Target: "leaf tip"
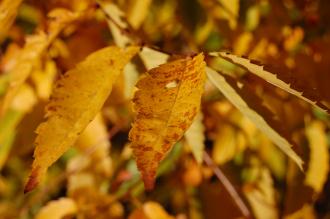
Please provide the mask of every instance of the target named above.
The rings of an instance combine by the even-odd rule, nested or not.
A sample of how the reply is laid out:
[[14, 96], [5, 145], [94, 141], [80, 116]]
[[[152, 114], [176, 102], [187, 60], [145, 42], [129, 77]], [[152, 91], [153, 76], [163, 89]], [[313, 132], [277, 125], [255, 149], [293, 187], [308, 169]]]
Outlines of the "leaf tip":
[[25, 185], [24, 190], [24, 194], [25, 194], [31, 191], [37, 187], [39, 183], [39, 168], [33, 168], [30, 175], [28, 180], [26, 184]]
[[142, 177], [144, 184], [144, 186], [146, 191], [150, 191], [154, 189], [155, 183], [155, 174], [151, 173], [143, 173]]

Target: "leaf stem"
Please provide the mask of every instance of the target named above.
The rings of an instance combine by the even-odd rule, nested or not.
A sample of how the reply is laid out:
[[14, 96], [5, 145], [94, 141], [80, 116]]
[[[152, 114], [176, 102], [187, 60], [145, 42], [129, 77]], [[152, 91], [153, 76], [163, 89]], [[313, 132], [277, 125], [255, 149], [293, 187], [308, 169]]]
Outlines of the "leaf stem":
[[222, 171], [214, 162], [207, 152], [204, 151], [203, 158], [204, 162], [211, 168], [215, 175], [223, 185], [226, 190], [233, 200], [238, 208], [244, 216], [245, 217], [250, 219], [251, 217], [252, 219], [251, 213], [249, 209], [240, 196], [232, 184]]

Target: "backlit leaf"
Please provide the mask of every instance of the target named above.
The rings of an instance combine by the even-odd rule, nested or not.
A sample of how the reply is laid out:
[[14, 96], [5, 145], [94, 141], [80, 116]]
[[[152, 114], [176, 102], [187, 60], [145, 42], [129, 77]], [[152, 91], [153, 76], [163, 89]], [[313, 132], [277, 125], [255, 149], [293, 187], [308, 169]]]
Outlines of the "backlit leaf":
[[186, 132], [185, 137], [190, 147], [195, 158], [199, 164], [201, 164], [203, 160], [203, 154], [205, 146], [204, 144], [205, 138], [204, 132], [205, 128], [203, 124], [203, 116], [202, 112], [199, 112], [196, 116], [192, 124]]
[[250, 72], [260, 77], [270, 83], [294, 95], [311, 104], [316, 107], [320, 108], [325, 111], [329, 111], [328, 107], [323, 104], [317, 97], [316, 95], [312, 94], [312, 91], [303, 90], [302, 88], [297, 89], [296, 90], [294, 80], [286, 82], [277, 77], [277, 75], [267, 70], [268, 66], [263, 66], [254, 61], [249, 60], [249, 59], [234, 55], [229, 53], [221, 52], [215, 52], [210, 54], [213, 56], [219, 56], [246, 69]]
[[140, 79], [137, 84], [138, 89], [133, 100], [137, 115], [129, 134], [129, 137], [132, 142], [133, 152], [136, 158], [138, 168], [141, 172], [146, 189], [153, 189], [156, 171], [160, 162], [166, 155], [175, 143], [180, 139], [191, 124], [200, 107], [201, 96], [204, 88], [205, 75], [204, 68], [205, 68], [204, 55], [200, 54], [196, 56], [178, 60], [162, 65], [147, 72], [147, 75]]
[[77, 138], [102, 107], [106, 99], [110, 93], [114, 82], [125, 66], [129, 61], [138, 51], [139, 47], [130, 47], [126, 49], [122, 49], [117, 47], [107, 47], [96, 52], [90, 55], [73, 69], [67, 72], [57, 83], [53, 92], [50, 102], [47, 107], [47, 121], [41, 124], [36, 131], [38, 135], [35, 141], [36, 147], [34, 154], [35, 159], [33, 163], [30, 177], [25, 189], [25, 191], [29, 191], [37, 185], [45, 174], [49, 166], [53, 164], [67, 149], [74, 144]]
[[303, 162], [299, 156], [291, 149], [291, 144], [284, 138], [279, 134], [266, 122], [264, 118], [255, 111], [250, 108], [246, 102], [235, 90], [232, 85], [227, 82], [224, 76], [220, 74], [212, 69], [207, 67], [206, 70], [207, 75], [210, 80], [225, 96], [231, 103], [241, 111], [243, 115], [250, 119], [251, 121], [255, 123], [256, 127], [260, 129], [265, 134], [285, 153], [292, 159], [296, 162], [298, 166], [302, 169]]

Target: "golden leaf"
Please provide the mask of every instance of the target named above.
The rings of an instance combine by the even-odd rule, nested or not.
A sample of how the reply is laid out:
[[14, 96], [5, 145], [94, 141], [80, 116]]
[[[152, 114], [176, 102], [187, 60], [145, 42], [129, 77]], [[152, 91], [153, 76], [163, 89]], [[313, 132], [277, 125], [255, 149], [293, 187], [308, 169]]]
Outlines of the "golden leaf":
[[129, 217], [129, 219], [174, 219], [174, 217], [170, 216], [163, 208], [161, 205], [155, 202], [146, 202], [140, 209], [136, 209]]
[[19, 88], [28, 78], [36, 62], [41, 56], [43, 52], [44, 52], [57, 36], [62, 29], [69, 23], [76, 19], [79, 15], [64, 9], [55, 9], [49, 13], [48, 17], [52, 20], [49, 25], [48, 34], [41, 32], [28, 38], [26, 42], [24, 47], [18, 56], [17, 60], [9, 73], [10, 77], [10, 81], [8, 90], [3, 99], [1, 108], [2, 116], [9, 107]]
[[65, 216], [74, 214], [77, 212], [77, 208], [76, 204], [72, 199], [68, 198], [61, 198], [61, 199], [53, 201], [50, 202], [39, 211], [35, 217], [35, 219], [61, 219]]
[[252, 167], [252, 172], [254, 168], [258, 173], [259, 176], [257, 177], [256, 182], [249, 184], [245, 185], [243, 191], [245, 195], [251, 206], [255, 216], [255, 218], [260, 219], [274, 219], [278, 218], [278, 212], [276, 200], [276, 195], [273, 181], [269, 170], [261, 166], [257, 167]]
[[47, 107], [47, 121], [41, 124], [37, 129], [36, 148], [34, 154], [35, 159], [33, 163], [30, 177], [25, 189], [26, 192], [32, 190], [40, 181], [45, 174], [49, 166], [53, 164], [67, 149], [74, 144], [79, 135], [100, 110], [111, 91], [113, 83], [124, 67], [129, 61], [138, 51], [139, 47], [129, 47], [127, 50], [116, 47], [107, 47], [92, 54], [74, 68], [66, 73], [57, 83], [53, 92], [51, 100]]
[[23, 0], [3, 0], [0, 5], [0, 44], [2, 41], [6, 36], [7, 32], [11, 26], [14, 21], [16, 17], [18, 8], [20, 5], [22, 1]]
[[152, 2], [152, 0], [130, 0], [128, 3], [127, 19], [128, 21], [134, 29], [138, 29], [141, 25], [147, 16], [149, 11], [149, 8]]
[[307, 126], [306, 131], [306, 135], [308, 139], [310, 147], [310, 159], [308, 168], [305, 180], [305, 184], [310, 186], [318, 193], [322, 192], [323, 186], [326, 181], [328, 176], [329, 166], [329, 157], [327, 139], [325, 128], [322, 122], [315, 121]]
[[111, 172], [111, 158], [109, 155], [110, 147], [110, 143], [108, 139], [108, 135], [106, 125], [103, 118], [99, 112], [96, 116], [92, 122], [90, 122], [76, 142], [76, 146], [83, 152], [89, 151], [93, 151], [90, 157], [94, 165], [96, 171], [101, 173], [106, 176], [110, 176]]
[[322, 110], [328, 112], [329, 110], [327, 106], [326, 107], [313, 91], [309, 90], [298, 91], [295, 87], [294, 80], [286, 82], [277, 77], [277, 75], [267, 70], [268, 66], [263, 66], [258, 63], [258, 61], [252, 61], [246, 58], [241, 57], [236, 55], [224, 52], [214, 52], [209, 54], [213, 56], [218, 56], [225, 59], [246, 69], [250, 72], [265, 80], [269, 83], [286, 91], [305, 101]]
[[309, 204], [304, 204], [301, 209], [289, 215], [287, 215], [283, 218], [286, 219], [316, 219], [317, 217], [313, 206]]
[[207, 67], [206, 70], [207, 75], [211, 82], [223, 93], [226, 98], [248, 118], [255, 124], [257, 128], [263, 132], [266, 135], [285, 153], [292, 159], [296, 162], [298, 166], [302, 169], [303, 162], [299, 156], [291, 149], [291, 144], [277, 132], [266, 122], [264, 118], [255, 111], [249, 107], [245, 100], [238, 94], [231, 84], [226, 81], [225, 77], [212, 69]]
[[189, 57], [184, 59], [180, 59], [160, 66], [147, 72], [147, 75], [138, 81], [137, 86], [138, 90], [135, 94], [133, 101], [137, 115], [129, 134], [129, 137], [132, 142], [133, 152], [136, 158], [138, 168], [141, 172], [146, 189], [153, 189], [157, 168], [160, 162], [175, 143], [180, 139], [191, 124], [200, 107], [201, 96], [203, 91], [205, 79], [205, 64], [203, 55], [199, 54], [193, 58]]

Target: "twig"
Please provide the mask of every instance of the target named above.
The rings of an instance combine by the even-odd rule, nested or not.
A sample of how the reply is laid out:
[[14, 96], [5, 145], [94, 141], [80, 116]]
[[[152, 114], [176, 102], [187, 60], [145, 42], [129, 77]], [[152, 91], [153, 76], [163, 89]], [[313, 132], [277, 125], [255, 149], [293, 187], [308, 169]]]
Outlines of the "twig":
[[205, 152], [204, 151], [203, 158], [204, 162], [211, 168], [216, 176], [223, 185], [226, 190], [228, 193], [232, 198], [236, 205], [244, 216], [245, 217], [250, 219], [252, 214], [251, 215], [250, 211], [242, 199], [237, 192], [234, 187], [229, 180], [221, 170], [213, 161], [211, 157]]

